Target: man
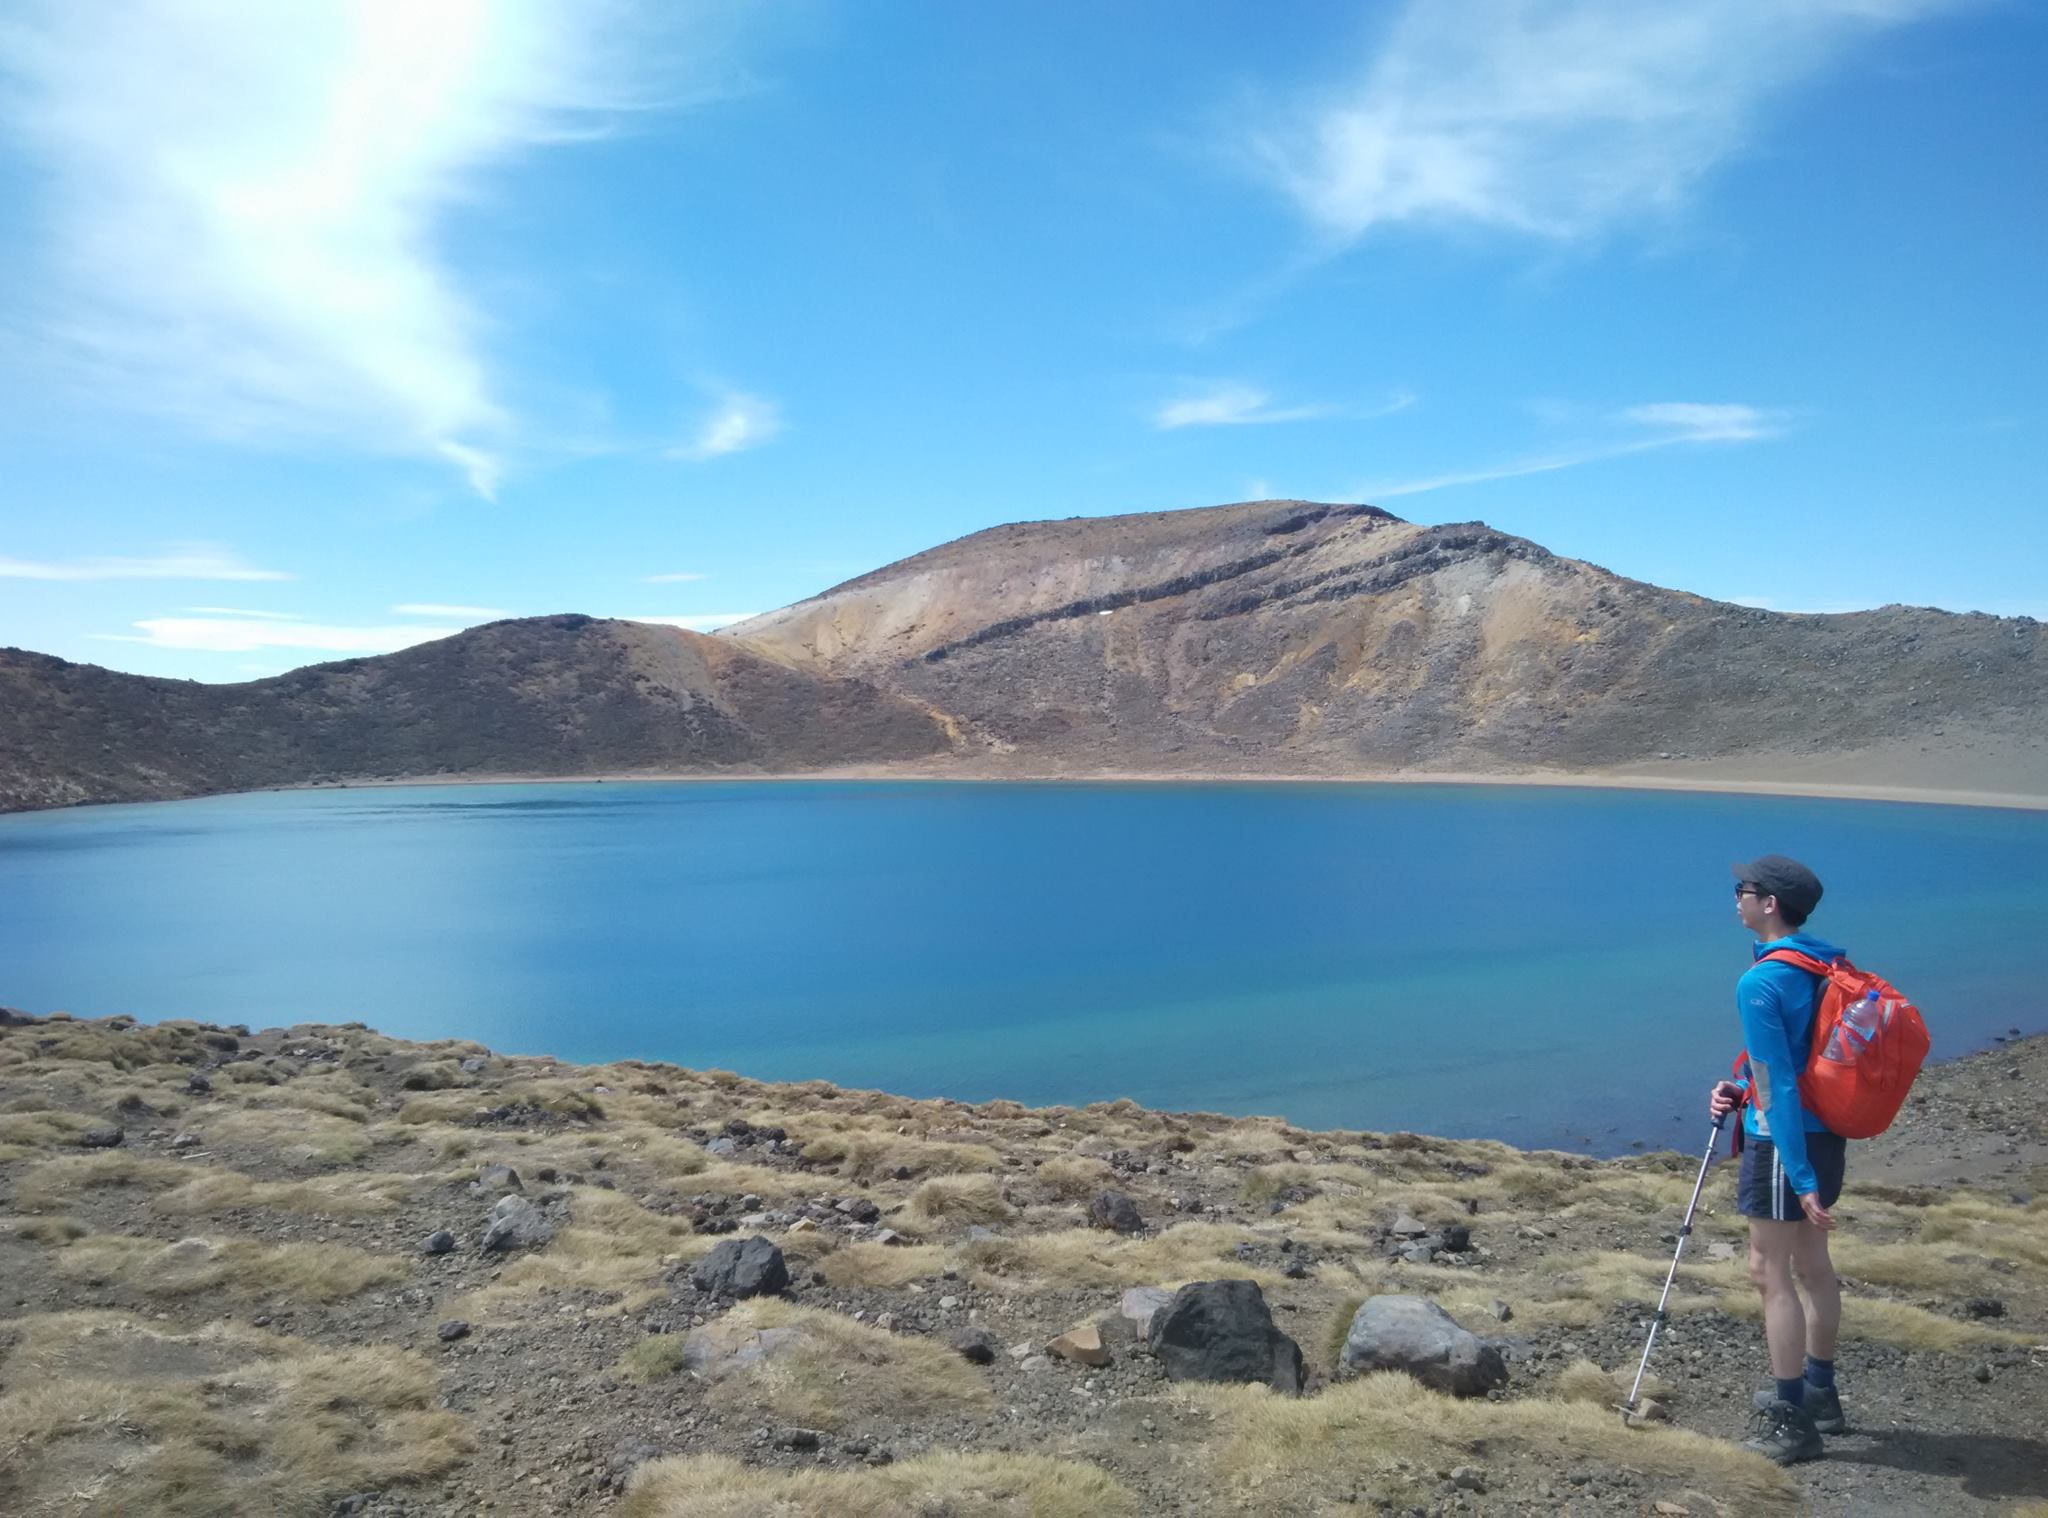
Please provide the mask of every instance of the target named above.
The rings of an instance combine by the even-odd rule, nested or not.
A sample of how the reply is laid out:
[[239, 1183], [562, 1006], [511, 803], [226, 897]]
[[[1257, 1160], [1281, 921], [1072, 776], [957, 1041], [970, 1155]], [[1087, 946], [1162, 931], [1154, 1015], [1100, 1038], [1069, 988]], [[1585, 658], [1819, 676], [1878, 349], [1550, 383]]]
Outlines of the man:
[[1841, 1433], [1846, 1427], [1833, 1372], [1840, 1315], [1839, 1287], [1829, 1254], [1830, 1207], [1838, 1199], [1843, 1181], [1846, 1142], [1803, 1108], [1797, 1079], [1807, 1063], [1821, 987], [1819, 977], [1785, 963], [1763, 960], [1774, 949], [1793, 949], [1827, 963], [1843, 957], [1840, 949], [1800, 930], [1822, 897], [1822, 884], [1805, 864], [1778, 854], [1735, 866], [1737, 917], [1756, 939], [1754, 964], [1738, 981], [1737, 1002], [1749, 1059], [1745, 1079], [1717, 1083], [1709, 1103], [1715, 1117], [1742, 1106], [1743, 1151], [1738, 1182], [1738, 1210], [1750, 1219], [1749, 1268], [1761, 1296], [1774, 1385], [1757, 1393], [1755, 1429], [1744, 1445], [1784, 1465], [1821, 1456], [1821, 1433]]

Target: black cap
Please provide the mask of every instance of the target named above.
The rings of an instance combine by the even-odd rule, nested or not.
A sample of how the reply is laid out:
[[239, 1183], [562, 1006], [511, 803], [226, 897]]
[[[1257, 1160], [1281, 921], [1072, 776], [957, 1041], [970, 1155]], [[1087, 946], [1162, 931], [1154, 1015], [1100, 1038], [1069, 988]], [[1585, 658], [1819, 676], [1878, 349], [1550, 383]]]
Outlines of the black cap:
[[1755, 885], [1803, 918], [1811, 914], [1822, 898], [1823, 886], [1815, 874], [1803, 863], [1782, 855], [1770, 854], [1732, 867], [1738, 881]]

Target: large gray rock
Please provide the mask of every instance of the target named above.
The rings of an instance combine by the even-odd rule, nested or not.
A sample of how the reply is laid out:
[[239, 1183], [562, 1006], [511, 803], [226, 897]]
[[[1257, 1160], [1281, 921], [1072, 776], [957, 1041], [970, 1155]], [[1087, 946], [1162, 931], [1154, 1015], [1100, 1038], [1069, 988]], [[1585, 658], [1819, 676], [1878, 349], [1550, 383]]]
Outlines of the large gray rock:
[[1152, 1286], [1142, 1286], [1125, 1289], [1120, 1300], [1120, 1316], [1131, 1323], [1138, 1337], [1149, 1338], [1150, 1327], [1155, 1315], [1172, 1301], [1175, 1292], [1167, 1288]]
[[790, 1279], [781, 1250], [769, 1239], [758, 1236], [744, 1240], [729, 1239], [720, 1243], [696, 1265], [692, 1272], [692, 1282], [698, 1290], [711, 1294], [740, 1298], [778, 1293], [787, 1287]]
[[1233, 1279], [1190, 1283], [1180, 1288], [1169, 1303], [1153, 1315], [1148, 1332], [1148, 1345], [1171, 1380], [1262, 1383], [1286, 1394], [1300, 1395], [1306, 1378], [1299, 1344], [1276, 1328], [1258, 1285], [1250, 1280]]
[[1377, 1295], [1362, 1304], [1353, 1318], [1341, 1356], [1341, 1371], [1352, 1375], [1390, 1369], [1407, 1373], [1425, 1385], [1458, 1396], [1480, 1395], [1508, 1379], [1505, 1361], [1497, 1348], [1459, 1326], [1440, 1306], [1426, 1299], [1407, 1295]]
[[1123, 1193], [1111, 1191], [1100, 1194], [1090, 1204], [1089, 1215], [1092, 1226], [1120, 1233], [1135, 1233], [1144, 1230], [1145, 1222], [1131, 1198]]
[[539, 1247], [552, 1237], [553, 1227], [535, 1204], [523, 1196], [514, 1194], [503, 1197], [493, 1205], [487, 1217], [480, 1247], [486, 1252]]

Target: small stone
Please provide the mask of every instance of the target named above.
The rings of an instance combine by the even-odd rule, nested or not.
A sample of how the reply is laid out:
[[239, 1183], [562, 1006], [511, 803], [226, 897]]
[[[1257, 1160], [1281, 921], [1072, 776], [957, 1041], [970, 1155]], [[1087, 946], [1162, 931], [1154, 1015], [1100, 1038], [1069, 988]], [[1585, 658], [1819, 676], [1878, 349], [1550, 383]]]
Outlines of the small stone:
[[1666, 1500], [1659, 1500], [1654, 1505], [1653, 1511], [1661, 1518], [1691, 1518], [1691, 1509], [1681, 1504]]
[[436, 1256], [449, 1253], [455, 1248], [456, 1238], [449, 1230], [438, 1229], [426, 1236], [421, 1245], [421, 1253], [430, 1256]]
[[881, 1227], [873, 1236], [873, 1242], [890, 1247], [907, 1247], [911, 1242], [907, 1237], [891, 1229]]
[[181, 1131], [173, 1136], [170, 1142], [171, 1148], [175, 1150], [188, 1150], [200, 1147], [203, 1141], [199, 1134], [188, 1131]]
[[821, 1434], [816, 1430], [798, 1427], [781, 1429], [775, 1436], [774, 1443], [779, 1447], [795, 1450], [816, 1450], [821, 1444]]
[[1409, 1246], [1401, 1251], [1401, 1257], [1406, 1263], [1426, 1264], [1431, 1263], [1435, 1256], [1435, 1249], [1427, 1243], [1418, 1243]]
[[214, 1088], [211, 1081], [206, 1075], [195, 1071], [187, 1077], [186, 1088], [189, 1093], [199, 1095], [210, 1094]]
[[1666, 1423], [1671, 1421], [1671, 1413], [1664, 1403], [1654, 1398], [1643, 1398], [1627, 1420], [1631, 1426], [1640, 1426], [1655, 1423]]
[[1467, 1225], [1455, 1224], [1444, 1227], [1440, 1237], [1440, 1246], [1443, 1251], [1451, 1253], [1463, 1253], [1469, 1250], [1471, 1242], [1471, 1230]]
[[984, 1328], [968, 1328], [955, 1335], [951, 1341], [953, 1348], [971, 1363], [984, 1366], [993, 1363], [996, 1353], [996, 1342]]
[[1987, 1297], [1975, 1297], [1964, 1301], [1963, 1308], [1965, 1315], [1974, 1319], [2002, 1318], [2006, 1312], [2005, 1304], [1999, 1299]]
[[523, 1192], [524, 1188], [518, 1173], [507, 1164], [493, 1163], [480, 1167], [476, 1183], [486, 1193]]
[[1050, 1353], [1074, 1362], [1095, 1367], [1107, 1366], [1111, 1360], [1110, 1353], [1104, 1345], [1098, 1328], [1092, 1322], [1077, 1325], [1051, 1340], [1046, 1347]]
[[1042, 1372], [1050, 1368], [1052, 1362], [1047, 1356], [1040, 1354], [1032, 1354], [1022, 1361], [1020, 1367], [1024, 1371], [1034, 1373]]
[[436, 1331], [441, 1342], [448, 1343], [458, 1341], [469, 1336], [472, 1330], [469, 1322], [458, 1319], [450, 1319], [439, 1324]]
[[958, 1296], [948, 1295], [940, 1297], [938, 1305], [942, 1311], [952, 1311], [958, 1309], [961, 1304], [961, 1300]]
[[1987, 1363], [1979, 1363], [1972, 1371], [1973, 1378], [1980, 1383], [1987, 1383], [1993, 1379], [1993, 1372], [1991, 1366]]
[[1480, 1468], [1469, 1465], [1461, 1465], [1452, 1470], [1450, 1478], [1454, 1485], [1461, 1489], [1483, 1494], [1487, 1489], [1485, 1474]]
[[738, 1145], [732, 1138], [722, 1136], [713, 1139], [705, 1145], [705, 1152], [713, 1158], [728, 1159], [738, 1155]]
[[1389, 1231], [1396, 1238], [1421, 1238], [1429, 1232], [1428, 1226], [1404, 1212], [1397, 1216]]
[[1496, 1298], [1491, 1301], [1489, 1309], [1492, 1315], [1497, 1321], [1504, 1322], [1512, 1321], [1513, 1313], [1511, 1305], [1504, 1300]]
[[95, 1149], [119, 1147], [124, 1141], [126, 1132], [118, 1125], [103, 1123], [92, 1126], [79, 1136], [77, 1142], [80, 1147]]
[[486, 1252], [535, 1247], [545, 1243], [552, 1237], [553, 1227], [535, 1205], [523, 1196], [507, 1194], [494, 1204], [488, 1216], [480, 1247]]
[[460, 1068], [463, 1073], [473, 1075], [481, 1073], [486, 1067], [487, 1062], [484, 1058], [472, 1056], [461, 1061]]

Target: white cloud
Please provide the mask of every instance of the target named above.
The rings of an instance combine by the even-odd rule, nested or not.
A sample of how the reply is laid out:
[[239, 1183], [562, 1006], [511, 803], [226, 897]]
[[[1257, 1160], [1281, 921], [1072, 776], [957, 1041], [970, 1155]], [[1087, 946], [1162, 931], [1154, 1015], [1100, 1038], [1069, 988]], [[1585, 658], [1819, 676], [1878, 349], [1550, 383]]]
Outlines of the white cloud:
[[1740, 404], [1656, 403], [1627, 408], [1621, 414], [1621, 421], [1666, 432], [1670, 442], [1748, 442], [1780, 436], [1788, 422], [1783, 413]]
[[1704, 176], [1748, 144], [1772, 99], [1829, 66], [1858, 41], [1882, 29], [1960, 6], [1968, 0], [1716, 0], [1710, 4], [1645, 5], [1639, 0], [1497, 0], [1460, 4], [1410, 0], [1365, 66], [1311, 109], [1259, 129], [1248, 146], [1253, 163], [1327, 238], [1340, 245], [1393, 224], [1471, 225], [1554, 239], [1584, 238], [1629, 218], [1678, 207]]
[[436, 243], [450, 212], [475, 196], [481, 174], [514, 154], [586, 132], [599, 113], [642, 104], [618, 62], [626, 3], [552, 4], [542, 0], [368, 0], [305, 4], [252, 0], [138, 0], [121, 8], [117, 25], [99, 6], [29, 0], [0, 32], [0, 117], [44, 169], [49, 195], [34, 206], [46, 267], [14, 316], [41, 334], [40, 358], [81, 368], [81, 393], [168, 415], [209, 433], [257, 440], [327, 438], [354, 448], [445, 459], [486, 496], [496, 488], [511, 424], [481, 353], [481, 321]]
[[1417, 397], [1406, 391], [1393, 392], [1385, 401], [1358, 409], [1323, 403], [1276, 407], [1267, 391], [1237, 382], [1221, 382], [1165, 403], [1154, 413], [1154, 426], [1162, 431], [1194, 426], [1260, 425], [1329, 418], [1372, 419], [1394, 414], [1414, 404]]
[[684, 583], [701, 581], [707, 578], [706, 574], [694, 572], [678, 572], [653, 574], [641, 577], [642, 583], [657, 584]]
[[760, 446], [780, 433], [784, 426], [776, 403], [759, 396], [737, 392], [728, 392], [722, 396], [708, 416], [703, 420], [691, 441], [667, 450], [667, 457], [692, 461], [700, 461]]
[[1344, 498], [1377, 501], [1459, 486], [1563, 470], [1590, 463], [1686, 445], [1748, 443], [1780, 437], [1792, 424], [1788, 412], [1735, 403], [1664, 402], [1631, 406], [1611, 415], [1609, 422], [1625, 430], [1623, 436], [1465, 470], [1357, 487]]
[[228, 550], [204, 544], [174, 545], [154, 557], [94, 557], [65, 562], [33, 561], [0, 556], [0, 578], [60, 581], [149, 580], [278, 581], [295, 578], [290, 573], [252, 566]]
[[760, 613], [744, 612], [689, 615], [682, 616], [662, 615], [627, 616], [622, 620], [675, 627], [696, 631], [708, 631], [750, 619]]
[[363, 654], [386, 653], [460, 632], [459, 627], [391, 626], [339, 626], [304, 622], [211, 618], [153, 618], [134, 622], [139, 634], [99, 634], [102, 640], [138, 643], [162, 649], [211, 652], [248, 653], [270, 648], [287, 648]]
[[498, 620], [512, 616], [512, 612], [496, 608], [435, 603], [405, 603], [391, 607], [392, 613], [401, 616], [452, 619]]
[[244, 608], [202, 606], [183, 608], [185, 612], [198, 616], [216, 616], [241, 617], [282, 621], [300, 620], [296, 614]]

